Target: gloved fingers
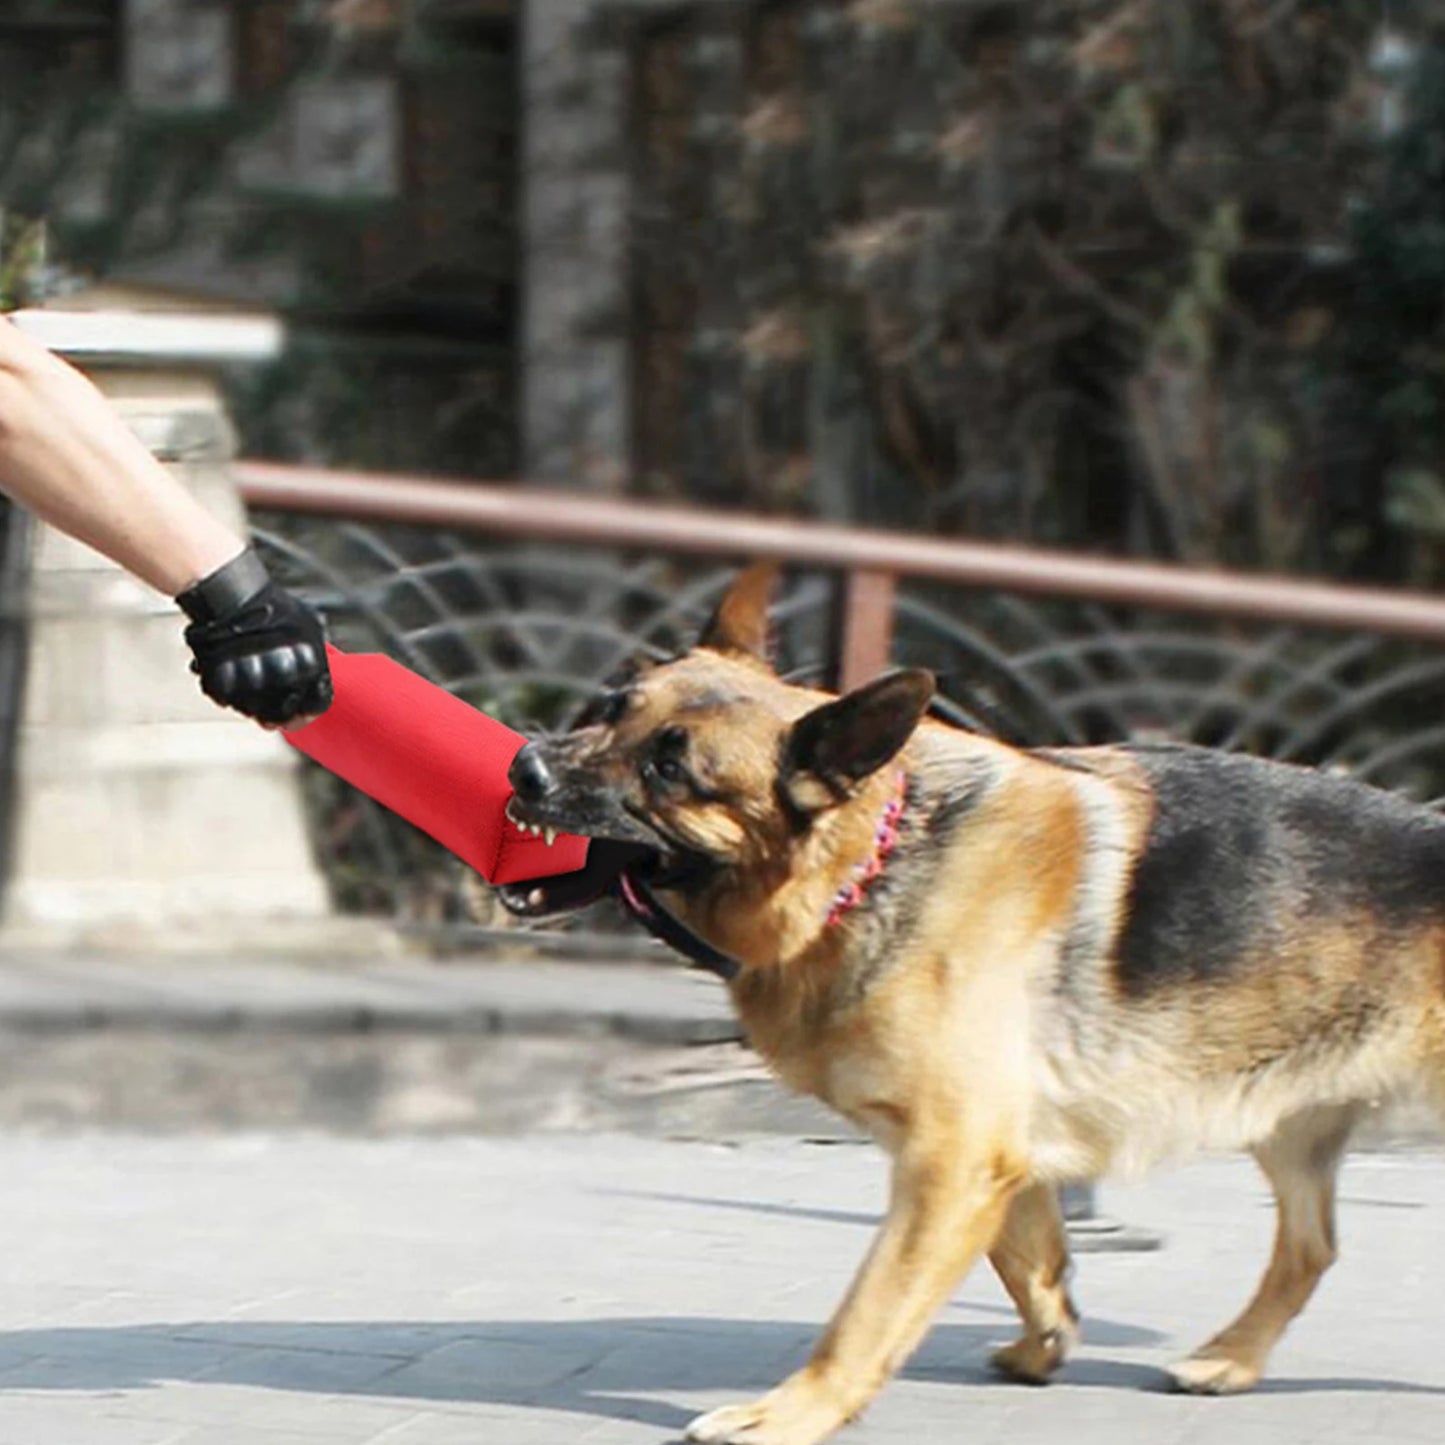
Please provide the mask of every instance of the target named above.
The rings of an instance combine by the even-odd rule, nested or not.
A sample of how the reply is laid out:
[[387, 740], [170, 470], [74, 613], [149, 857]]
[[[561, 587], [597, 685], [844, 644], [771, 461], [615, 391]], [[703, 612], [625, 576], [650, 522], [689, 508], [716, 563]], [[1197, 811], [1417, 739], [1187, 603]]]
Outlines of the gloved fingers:
[[332, 693], [323, 627], [314, 611], [270, 578], [260, 558], [249, 548], [176, 598], [191, 621], [184, 634], [194, 656], [192, 667], [206, 696], [263, 723], [282, 725], [321, 714], [331, 705]]
[[[282, 725], [321, 715], [332, 702], [332, 686], [324, 652], [308, 643], [288, 643], [220, 658], [211, 665], [202, 650], [195, 667], [204, 693], [218, 703], [237, 710], [264, 723]], [[227, 649], [234, 652], [236, 644]]]
[[222, 660], [208, 675], [203, 669], [201, 686], [205, 692], [215, 700], [224, 705], [228, 704], [235, 695], [240, 676], [235, 661], [231, 659]]
[[317, 717], [331, 707], [334, 695], [334, 687], [324, 653], [318, 654], [313, 653], [308, 675], [310, 680], [302, 693], [295, 716]]

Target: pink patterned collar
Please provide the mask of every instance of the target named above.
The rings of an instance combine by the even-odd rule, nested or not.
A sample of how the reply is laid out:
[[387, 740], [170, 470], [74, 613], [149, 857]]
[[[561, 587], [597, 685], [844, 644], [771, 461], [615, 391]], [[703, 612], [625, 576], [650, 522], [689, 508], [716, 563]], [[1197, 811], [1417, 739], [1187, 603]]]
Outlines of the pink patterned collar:
[[832, 899], [826, 919], [826, 926], [835, 926], [850, 912], [862, 903], [870, 886], [884, 871], [888, 859], [897, 846], [906, 805], [907, 773], [901, 769], [896, 775], [894, 790], [879, 816], [875, 829], [873, 851], [867, 859], [856, 865], [848, 882], [839, 888]]

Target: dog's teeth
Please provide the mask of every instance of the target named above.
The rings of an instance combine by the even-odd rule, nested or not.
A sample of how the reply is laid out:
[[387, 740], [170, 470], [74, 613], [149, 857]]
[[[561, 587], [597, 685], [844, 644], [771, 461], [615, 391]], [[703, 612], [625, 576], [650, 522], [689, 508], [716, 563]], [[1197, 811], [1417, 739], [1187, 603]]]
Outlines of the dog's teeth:
[[544, 832], [544, 840], [547, 847], [552, 847], [555, 842], [557, 835], [557, 830], [551, 827], [547, 827]]

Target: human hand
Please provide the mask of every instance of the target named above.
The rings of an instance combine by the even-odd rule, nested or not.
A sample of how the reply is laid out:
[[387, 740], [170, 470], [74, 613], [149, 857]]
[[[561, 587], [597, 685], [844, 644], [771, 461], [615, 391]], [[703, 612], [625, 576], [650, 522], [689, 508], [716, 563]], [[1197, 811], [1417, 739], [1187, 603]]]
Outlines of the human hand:
[[194, 655], [191, 667], [207, 697], [271, 727], [299, 726], [326, 711], [333, 697], [322, 626], [317, 614], [272, 579], [255, 551], [248, 549], [175, 599], [192, 620], [184, 635]]

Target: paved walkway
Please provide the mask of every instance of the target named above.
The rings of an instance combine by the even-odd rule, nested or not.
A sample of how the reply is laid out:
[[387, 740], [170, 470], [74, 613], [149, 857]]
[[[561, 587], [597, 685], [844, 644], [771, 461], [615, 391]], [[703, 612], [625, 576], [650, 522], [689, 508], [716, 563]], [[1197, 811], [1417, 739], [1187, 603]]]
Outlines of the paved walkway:
[[[864, 1250], [883, 1193], [882, 1161], [868, 1148], [767, 1140], [731, 1147], [605, 1136], [367, 1141], [290, 1137], [135, 1139], [113, 1135], [55, 1138], [0, 1134], [0, 1442], [9, 1445], [638, 1445], [673, 1440], [694, 1412], [761, 1390], [801, 1357]], [[1169, 1236], [1160, 1254], [1084, 1256], [1077, 1283], [1089, 1343], [1062, 1383], [1041, 1391], [993, 1383], [983, 1367], [987, 1347], [1010, 1334], [1009, 1312], [993, 1279], [980, 1271], [950, 1305], [916, 1361], [847, 1439], [856, 1445], [1156, 1442], [1160, 1445], [1305, 1445], [1309, 1442], [1437, 1442], [1445, 1437], [1445, 1353], [1439, 1345], [1445, 1279], [1445, 1162], [1428, 1153], [1361, 1156], [1343, 1177], [1344, 1260], [1279, 1354], [1274, 1380], [1251, 1398], [1197, 1401], [1160, 1392], [1159, 1366], [1220, 1323], [1244, 1299], [1261, 1265], [1271, 1222], [1261, 1186], [1243, 1161], [1205, 1162], [1103, 1195], [1110, 1210]]]

